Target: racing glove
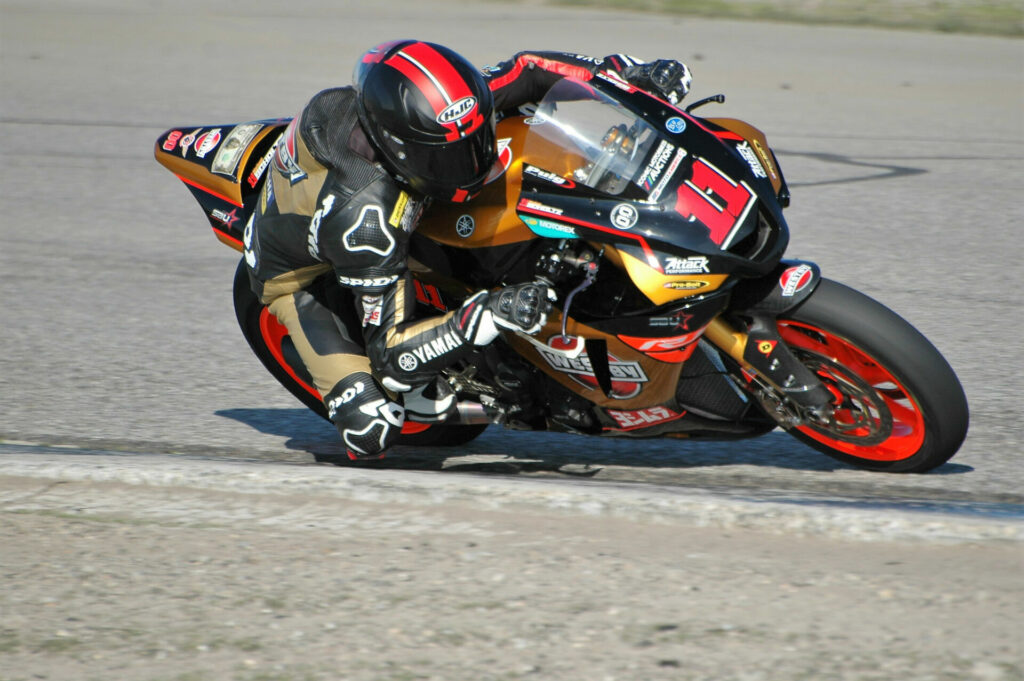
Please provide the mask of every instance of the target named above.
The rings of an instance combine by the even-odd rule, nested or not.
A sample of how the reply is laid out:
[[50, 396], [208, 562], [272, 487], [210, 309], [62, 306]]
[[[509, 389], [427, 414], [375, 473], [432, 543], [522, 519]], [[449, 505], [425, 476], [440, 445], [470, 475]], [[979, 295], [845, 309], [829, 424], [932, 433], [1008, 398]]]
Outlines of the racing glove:
[[676, 60], [663, 60], [633, 65], [627, 67], [621, 71], [621, 75], [631, 84], [637, 87], [662, 96], [674, 105], [679, 104], [689, 91], [692, 80], [692, 74], [686, 65]]
[[535, 335], [545, 324], [552, 304], [557, 298], [553, 289], [536, 282], [508, 286], [496, 291], [481, 291], [465, 301], [457, 314], [458, 323], [464, 337], [475, 345], [487, 345], [497, 337], [501, 329]]

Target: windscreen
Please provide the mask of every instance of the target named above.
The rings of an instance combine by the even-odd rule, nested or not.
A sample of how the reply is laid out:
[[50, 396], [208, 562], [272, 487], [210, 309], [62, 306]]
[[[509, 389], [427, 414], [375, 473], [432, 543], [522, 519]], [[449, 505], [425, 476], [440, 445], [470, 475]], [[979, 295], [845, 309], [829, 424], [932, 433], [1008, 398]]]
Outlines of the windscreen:
[[549, 90], [530, 121], [530, 130], [525, 143], [525, 151], [528, 158], [552, 157], [552, 147], [562, 148], [572, 156], [582, 158], [580, 164], [571, 170], [573, 181], [611, 195], [620, 195], [632, 181], [646, 191], [651, 188], [642, 185], [648, 160], [660, 138], [660, 134], [643, 120], [609, 97], [579, 81], [565, 78]]

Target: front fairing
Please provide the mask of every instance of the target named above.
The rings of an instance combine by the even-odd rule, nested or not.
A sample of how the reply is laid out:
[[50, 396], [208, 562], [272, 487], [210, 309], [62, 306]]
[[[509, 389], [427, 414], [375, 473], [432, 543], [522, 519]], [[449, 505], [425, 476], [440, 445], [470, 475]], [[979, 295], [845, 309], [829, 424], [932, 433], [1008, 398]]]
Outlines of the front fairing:
[[[614, 78], [601, 76], [587, 83], [566, 79], [549, 90], [532, 119], [523, 150], [535, 169], [526, 168], [517, 213], [539, 236], [577, 238], [613, 245], [637, 271], [649, 268], [651, 276], [681, 274], [758, 276], [772, 269], [781, 257], [788, 242], [788, 232], [775, 189], [744, 137], [684, 113]], [[544, 159], [556, 159], [558, 167], [544, 167]]]

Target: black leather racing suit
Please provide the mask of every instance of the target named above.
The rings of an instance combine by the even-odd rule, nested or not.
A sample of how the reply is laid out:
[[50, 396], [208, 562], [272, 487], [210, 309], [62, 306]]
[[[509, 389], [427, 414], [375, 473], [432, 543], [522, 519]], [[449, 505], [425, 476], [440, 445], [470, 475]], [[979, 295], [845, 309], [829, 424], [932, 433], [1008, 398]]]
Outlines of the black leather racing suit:
[[[357, 118], [354, 88], [344, 87], [318, 92], [293, 120], [276, 146], [275, 156], [256, 211], [245, 231], [245, 255], [254, 291], [286, 327], [350, 453], [353, 457], [374, 456], [397, 439], [405, 413], [392, 396], [432, 381], [440, 370], [465, 357], [471, 350], [471, 316], [463, 309], [424, 319], [412, 319], [414, 297], [406, 264], [409, 236], [416, 227], [426, 201], [387, 175]], [[495, 111], [509, 110], [540, 99], [553, 84], [566, 75], [586, 80], [599, 69], [620, 70], [633, 62], [619, 54], [603, 60], [556, 52], [524, 52], [484, 72], [495, 99]], [[330, 311], [308, 288], [316, 278], [329, 274], [352, 295], [357, 316], [347, 320]]]

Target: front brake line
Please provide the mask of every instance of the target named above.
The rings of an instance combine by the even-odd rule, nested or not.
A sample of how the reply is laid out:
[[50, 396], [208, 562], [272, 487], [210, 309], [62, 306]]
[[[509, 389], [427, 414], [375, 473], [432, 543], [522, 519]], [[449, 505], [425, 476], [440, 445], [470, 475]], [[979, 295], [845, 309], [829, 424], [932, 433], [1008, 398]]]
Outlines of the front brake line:
[[599, 267], [597, 262], [594, 260], [587, 263], [582, 267], [585, 269], [585, 277], [583, 281], [567, 295], [564, 308], [562, 315], [561, 334], [561, 338], [563, 342], [568, 343], [570, 339], [567, 333], [567, 322], [572, 301], [576, 294], [586, 289], [595, 281]]

